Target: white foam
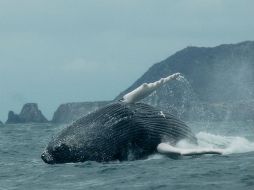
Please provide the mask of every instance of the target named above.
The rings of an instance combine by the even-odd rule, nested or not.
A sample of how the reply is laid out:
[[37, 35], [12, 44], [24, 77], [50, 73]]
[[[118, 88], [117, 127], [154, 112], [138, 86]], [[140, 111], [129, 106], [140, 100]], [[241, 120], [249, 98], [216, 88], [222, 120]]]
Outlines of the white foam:
[[161, 79], [152, 83], [145, 83], [141, 85], [137, 88], [127, 94], [123, 96], [123, 102], [130, 103], [134, 103], [145, 98], [146, 97], [166, 83], [172, 80], [175, 80], [179, 78], [179, 80], [183, 77], [179, 74], [181, 73], [175, 73], [165, 78], [161, 78]]
[[153, 154], [149, 156], [146, 160], [156, 160], [164, 158], [165, 156], [161, 154]]
[[197, 150], [206, 148], [207, 149], [220, 149], [222, 153], [222, 154], [226, 155], [234, 153], [243, 153], [250, 152], [254, 151], [254, 142], [249, 141], [249, 140], [244, 137], [232, 136], [226, 136], [216, 135], [209, 133], [203, 132], [199, 132], [196, 136], [198, 141], [198, 145], [194, 145], [189, 143], [188, 142], [183, 140], [178, 143], [177, 143], [176, 147], [181, 148], [188, 149], [197, 149]]
[[161, 143], [157, 146], [157, 150], [159, 153], [171, 156], [174, 155], [181, 156], [179, 155], [186, 156], [198, 155], [211, 154], [222, 154], [222, 149], [208, 148], [195, 147], [193, 148], [187, 147], [187, 148], [182, 146], [182, 147], [173, 146], [167, 143]]

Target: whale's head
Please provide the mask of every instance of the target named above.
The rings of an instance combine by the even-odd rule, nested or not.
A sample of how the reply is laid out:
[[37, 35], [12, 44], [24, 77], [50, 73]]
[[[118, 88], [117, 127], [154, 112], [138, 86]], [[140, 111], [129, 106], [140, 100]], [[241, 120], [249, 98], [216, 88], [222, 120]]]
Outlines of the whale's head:
[[51, 144], [50, 144], [46, 147], [45, 151], [42, 153], [41, 157], [44, 162], [50, 164], [62, 163], [73, 162], [74, 160], [72, 151], [70, 147], [63, 143], [55, 145]]
[[57, 142], [54, 140], [52, 140], [45, 149], [41, 155], [41, 158], [45, 163], [50, 164], [54, 164], [76, 162], [83, 162], [88, 160], [89, 156], [91, 153], [88, 143], [84, 144], [85, 140], [81, 145], [79, 144], [74, 144], [72, 141], [71, 143], [67, 141], [61, 142]]
[[65, 163], [74, 162], [82, 162], [87, 160], [87, 156], [89, 152], [87, 151], [89, 148], [89, 138], [86, 138], [84, 133], [79, 132], [79, 133], [75, 132], [73, 129], [68, 127], [52, 138], [41, 155], [41, 159], [46, 163], [51, 164]]

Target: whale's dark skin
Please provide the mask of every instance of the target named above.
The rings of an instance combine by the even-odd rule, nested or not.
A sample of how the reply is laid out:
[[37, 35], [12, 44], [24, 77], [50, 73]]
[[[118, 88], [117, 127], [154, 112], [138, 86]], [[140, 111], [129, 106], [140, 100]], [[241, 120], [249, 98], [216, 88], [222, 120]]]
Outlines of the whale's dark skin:
[[49, 143], [41, 157], [48, 164], [62, 163], [92, 161], [103, 162], [117, 160], [130, 160], [146, 158], [148, 156], [156, 152], [156, 146], [162, 142], [169, 142], [173, 145], [182, 139], [186, 139], [193, 143], [196, 143], [196, 139], [188, 126], [174, 116], [156, 109], [153, 107], [143, 103], [127, 103], [118, 101], [108, 105], [78, 120], [63, 130], [54, 138]]

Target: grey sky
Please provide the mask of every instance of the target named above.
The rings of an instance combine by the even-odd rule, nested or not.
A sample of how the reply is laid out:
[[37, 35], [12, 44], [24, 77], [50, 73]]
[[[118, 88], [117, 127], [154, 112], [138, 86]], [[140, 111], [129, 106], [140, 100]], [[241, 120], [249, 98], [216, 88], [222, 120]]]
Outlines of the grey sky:
[[233, 43], [254, 39], [254, 10], [254, 1], [250, 0], [110, 0], [0, 0], [0, 120], [6, 121], [8, 109], [18, 113], [25, 102], [37, 102], [49, 120], [59, 104], [66, 102], [100, 100], [108, 100], [113, 98], [119, 93], [130, 85], [153, 64], [162, 60], [179, 50], [187, 46], [214, 46], [223, 43]]

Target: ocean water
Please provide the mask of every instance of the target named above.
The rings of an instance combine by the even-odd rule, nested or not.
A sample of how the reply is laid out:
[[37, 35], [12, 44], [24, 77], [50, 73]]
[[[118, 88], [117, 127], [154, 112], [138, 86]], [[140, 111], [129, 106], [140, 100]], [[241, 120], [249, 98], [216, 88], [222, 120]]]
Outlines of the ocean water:
[[[0, 126], [0, 190], [16, 189], [20, 190], [35, 189], [69, 189], [140, 189], [207, 189], [254, 189], [254, 122], [205, 123], [196, 122], [189, 123], [198, 138], [200, 147], [207, 147], [220, 148], [224, 150], [224, 155], [207, 155], [190, 157], [186, 157], [176, 160], [160, 155], [151, 155], [148, 159], [144, 160], [120, 162], [102, 163], [91, 162], [70, 164], [48, 165], [43, 162], [39, 157], [52, 136], [64, 127], [55, 125], [46, 124], [6, 125]], [[183, 143], [178, 146], [189, 146]]]

